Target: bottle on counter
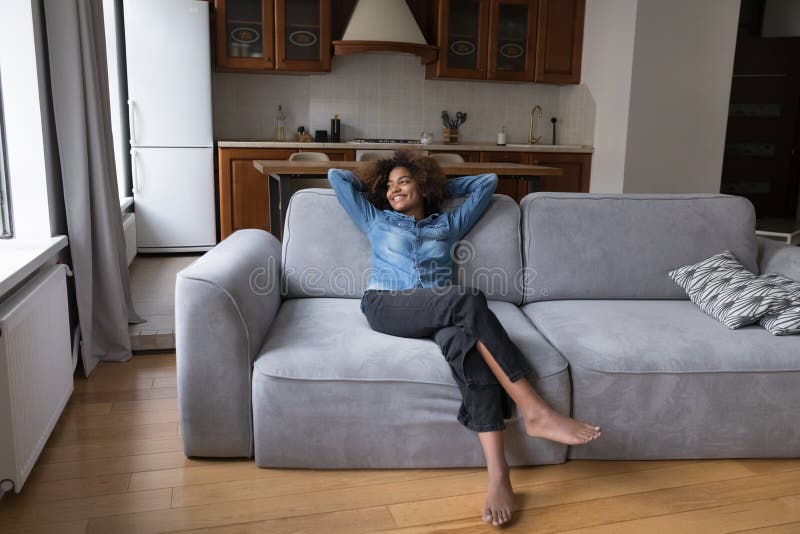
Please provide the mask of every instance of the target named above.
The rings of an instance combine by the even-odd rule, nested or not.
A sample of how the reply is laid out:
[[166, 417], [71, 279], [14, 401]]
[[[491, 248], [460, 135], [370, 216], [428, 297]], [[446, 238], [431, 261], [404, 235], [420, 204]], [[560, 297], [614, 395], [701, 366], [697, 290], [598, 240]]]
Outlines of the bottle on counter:
[[503, 125], [497, 134], [497, 143], [495, 143], [499, 146], [505, 146], [507, 141], [506, 140], [506, 133]]
[[335, 113], [331, 121], [330, 142], [334, 143], [336, 142], [340, 142], [341, 127], [339, 115]]
[[286, 140], [285, 127], [285, 122], [286, 116], [282, 109], [282, 105], [278, 105], [278, 111], [276, 117], [275, 127], [274, 140], [278, 141], [282, 141]]

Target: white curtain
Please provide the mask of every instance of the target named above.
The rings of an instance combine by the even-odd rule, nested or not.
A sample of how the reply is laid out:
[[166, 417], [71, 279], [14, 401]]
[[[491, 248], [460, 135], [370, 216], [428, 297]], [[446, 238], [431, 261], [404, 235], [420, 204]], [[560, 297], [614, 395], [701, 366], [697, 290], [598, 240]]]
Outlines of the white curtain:
[[81, 350], [84, 372], [88, 376], [99, 361], [126, 361], [132, 356], [127, 322], [141, 322], [132, 307], [118, 193], [111, 124], [102, 4], [102, 0], [44, 0], [43, 16], [47, 46], [50, 92], [53, 116], [50, 138], [56, 143], [74, 280], [78, 318], [82, 342]]

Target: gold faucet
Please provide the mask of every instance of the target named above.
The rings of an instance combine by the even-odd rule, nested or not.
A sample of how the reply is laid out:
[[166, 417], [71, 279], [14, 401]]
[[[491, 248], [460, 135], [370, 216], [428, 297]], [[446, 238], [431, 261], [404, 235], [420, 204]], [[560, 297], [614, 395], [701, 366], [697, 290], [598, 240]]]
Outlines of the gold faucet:
[[542, 118], [542, 111], [541, 106], [537, 105], [531, 110], [530, 123], [530, 128], [529, 133], [528, 144], [537, 144], [540, 140], [542, 136], [533, 136], [535, 120], [535, 113], [538, 111], [540, 119]]

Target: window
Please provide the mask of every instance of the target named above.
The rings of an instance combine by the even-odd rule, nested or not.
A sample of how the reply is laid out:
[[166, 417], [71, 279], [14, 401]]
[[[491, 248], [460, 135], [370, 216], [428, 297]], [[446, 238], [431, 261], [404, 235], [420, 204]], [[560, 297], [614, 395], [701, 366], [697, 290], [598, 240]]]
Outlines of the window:
[[6, 160], [6, 152], [4, 120], [2, 94], [2, 85], [0, 82], [0, 238], [6, 239], [13, 237], [7, 178], [8, 174]]

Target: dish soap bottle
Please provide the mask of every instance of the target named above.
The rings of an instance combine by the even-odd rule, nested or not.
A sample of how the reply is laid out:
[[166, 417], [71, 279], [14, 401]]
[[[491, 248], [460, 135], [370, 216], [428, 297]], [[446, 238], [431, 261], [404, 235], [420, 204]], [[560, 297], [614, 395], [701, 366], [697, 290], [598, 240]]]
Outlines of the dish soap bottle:
[[505, 146], [506, 144], [506, 133], [503, 125], [497, 134], [497, 143], [495, 143], [499, 146]]
[[286, 139], [285, 134], [285, 122], [286, 116], [282, 109], [282, 105], [278, 105], [278, 112], [276, 118], [275, 127], [274, 140], [279, 141], [283, 141]]

